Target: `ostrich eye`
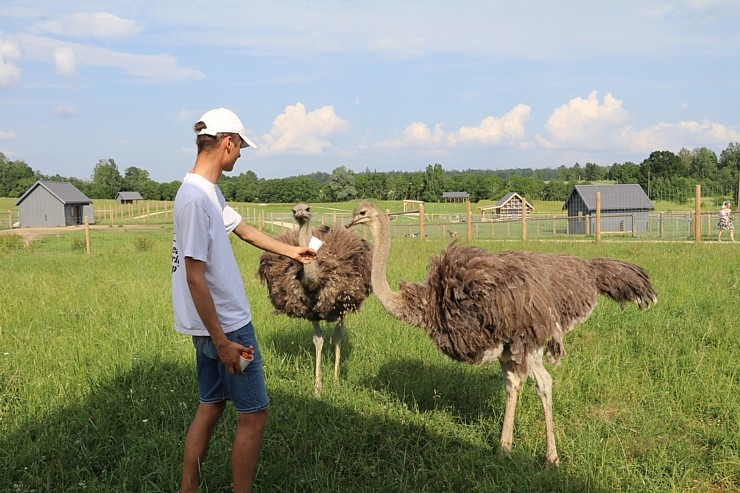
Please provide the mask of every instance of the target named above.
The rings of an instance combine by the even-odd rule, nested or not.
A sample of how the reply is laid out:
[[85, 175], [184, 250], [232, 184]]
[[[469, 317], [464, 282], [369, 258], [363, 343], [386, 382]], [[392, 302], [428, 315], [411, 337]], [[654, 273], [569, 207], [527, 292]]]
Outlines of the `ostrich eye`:
[[310, 212], [311, 209], [310, 208], [306, 208], [306, 212]]

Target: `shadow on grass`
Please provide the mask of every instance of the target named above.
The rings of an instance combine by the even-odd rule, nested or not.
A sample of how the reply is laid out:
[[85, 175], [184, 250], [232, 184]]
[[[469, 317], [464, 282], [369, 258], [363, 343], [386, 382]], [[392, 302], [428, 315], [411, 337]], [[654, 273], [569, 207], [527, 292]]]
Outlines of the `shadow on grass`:
[[[260, 334], [260, 345], [273, 351], [282, 359], [291, 360], [306, 355], [310, 356], [311, 365], [309, 370], [313, 374], [313, 363], [315, 352], [315, 348], [313, 340], [313, 326], [311, 321], [284, 317], [275, 317], [276, 323], [281, 324], [280, 330]], [[334, 332], [336, 323], [321, 322], [320, 325], [324, 339], [322, 351], [322, 365], [333, 368], [335, 351], [334, 346]], [[341, 350], [341, 366], [348, 362], [351, 357], [353, 348], [352, 343], [352, 327], [345, 324], [345, 327]]]
[[443, 365], [438, 361], [427, 361], [406, 359], [393, 361], [383, 365], [374, 376], [366, 379], [362, 384], [369, 388], [391, 394], [408, 408], [422, 412], [443, 409], [447, 409], [462, 422], [478, 421], [481, 415], [487, 415], [493, 412], [503, 414], [505, 393], [498, 363], [478, 367], [457, 363]]
[[[565, 470], [544, 471], [541, 460], [518, 453], [508, 459], [498, 457], [494, 450], [439, 433], [421, 424], [410, 424], [404, 420], [376, 414], [377, 409], [358, 409], [352, 399], [341, 399], [342, 404], [313, 398], [309, 392], [296, 396], [291, 389], [294, 382], [278, 379], [268, 382], [272, 404], [262, 451], [255, 492], [427, 492], [450, 491], [480, 492], [497, 491], [526, 492], [551, 491], [574, 492], [600, 492], [599, 487], [569, 475]], [[132, 368], [113, 372], [109, 379], [89, 382], [87, 395], [22, 422], [10, 413], [5, 415], [7, 432], [0, 438], [0, 484], [9, 491], [100, 492], [171, 492], [178, 488], [182, 442], [198, 401], [193, 368], [164, 361], [137, 361]], [[230, 444], [237, 417], [231, 407], [212, 438], [210, 454], [204, 465], [203, 492], [230, 492]], [[379, 382], [398, 380], [385, 369]], [[409, 381], [415, 368], [411, 363], [406, 369]]]

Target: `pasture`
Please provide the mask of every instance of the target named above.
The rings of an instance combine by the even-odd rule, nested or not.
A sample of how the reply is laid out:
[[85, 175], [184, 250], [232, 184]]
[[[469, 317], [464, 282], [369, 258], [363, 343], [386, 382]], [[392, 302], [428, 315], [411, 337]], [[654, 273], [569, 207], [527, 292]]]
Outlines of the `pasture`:
[[[530, 379], [523, 388], [517, 410], [512, 457], [503, 457], [497, 452], [505, 397], [498, 366], [473, 367], [456, 363], [439, 354], [426, 335], [391, 318], [373, 296], [348, 320], [339, 383], [333, 383], [333, 344], [324, 344], [324, 391], [320, 399], [313, 395], [313, 347], [309, 322], [273, 315], [263, 286], [256, 279], [259, 251], [235, 239], [234, 247], [252, 306], [272, 403], [255, 484], [256, 492], [688, 492], [727, 492], [740, 490], [740, 412], [738, 358], [740, 351], [740, 251], [737, 244], [609, 242], [476, 242], [493, 251], [516, 248], [574, 254], [584, 257], [607, 256], [637, 263], [647, 270], [660, 297], [657, 306], [645, 312], [602, 298], [590, 319], [565, 336], [567, 353], [559, 367], [552, 368], [556, 438], [562, 466], [545, 470], [542, 408]], [[172, 492], [179, 482], [182, 442], [197, 404], [193, 349], [189, 339], [173, 332], [170, 299], [171, 227], [162, 223], [137, 232], [114, 228], [92, 230], [93, 255], [84, 255], [84, 231], [37, 239], [31, 248], [0, 248], [0, 490], [17, 492]], [[394, 239], [388, 272], [392, 288], [401, 279], [422, 280], [429, 257], [444, 248], [446, 240]], [[214, 436], [204, 468], [202, 492], [230, 492], [230, 441], [236, 417], [231, 408]]]

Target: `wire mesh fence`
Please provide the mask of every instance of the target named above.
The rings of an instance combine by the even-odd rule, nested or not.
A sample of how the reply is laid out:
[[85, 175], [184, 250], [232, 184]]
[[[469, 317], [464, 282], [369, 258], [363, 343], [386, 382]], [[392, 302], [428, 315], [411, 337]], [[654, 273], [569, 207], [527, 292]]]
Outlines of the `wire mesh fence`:
[[[419, 210], [403, 211], [407, 204], [389, 203], [395, 210], [388, 209], [392, 238], [475, 241], [536, 240], [580, 241], [597, 239], [601, 241], [698, 241], [717, 240], [719, 218], [718, 207], [729, 196], [712, 192], [702, 195], [698, 187], [692, 204], [685, 205], [683, 210], [616, 210], [603, 202], [598, 209], [570, 216], [561, 204], [537, 204], [541, 208], [551, 212], [537, 212], [534, 207], [503, 208], [492, 215], [490, 205], [471, 207], [471, 204], [413, 204]], [[43, 230], [23, 227], [17, 208], [0, 212], [0, 253], [33, 248], [32, 243], [37, 243], [36, 251], [90, 251], [96, 241], [104, 241], [106, 228], [136, 233], [142, 236], [161, 233], [172, 235], [172, 201], [141, 201], [125, 204], [99, 200], [86, 226], [81, 219], [72, 223], [77, 225]], [[296, 227], [289, 206], [272, 204], [231, 204], [246, 222], [271, 235], [277, 236]], [[312, 224], [342, 227], [351, 220], [351, 204], [344, 208], [316, 207]], [[356, 232], [368, 240], [368, 232], [361, 227]], [[146, 240], [139, 239], [137, 248], [145, 248]], [[506, 209], [515, 212], [503, 214]], [[64, 240], [58, 237], [66, 233]]]

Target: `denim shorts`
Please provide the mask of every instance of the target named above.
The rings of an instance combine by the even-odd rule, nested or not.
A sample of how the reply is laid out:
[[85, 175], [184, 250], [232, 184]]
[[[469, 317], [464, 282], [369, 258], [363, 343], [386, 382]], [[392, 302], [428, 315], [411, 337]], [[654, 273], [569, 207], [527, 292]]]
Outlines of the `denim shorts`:
[[260, 352], [251, 322], [240, 329], [225, 334], [230, 341], [236, 342], [246, 347], [254, 346], [254, 358], [246, 368], [243, 374], [230, 374], [220, 359], [214, 344], [209, 336], [192, 336], [193, 342], [196, 350], [197, 375], [200, 403], [214, 403], [231, 400], [239, 413], [250, 413], [269, 408], [269, 404]]

